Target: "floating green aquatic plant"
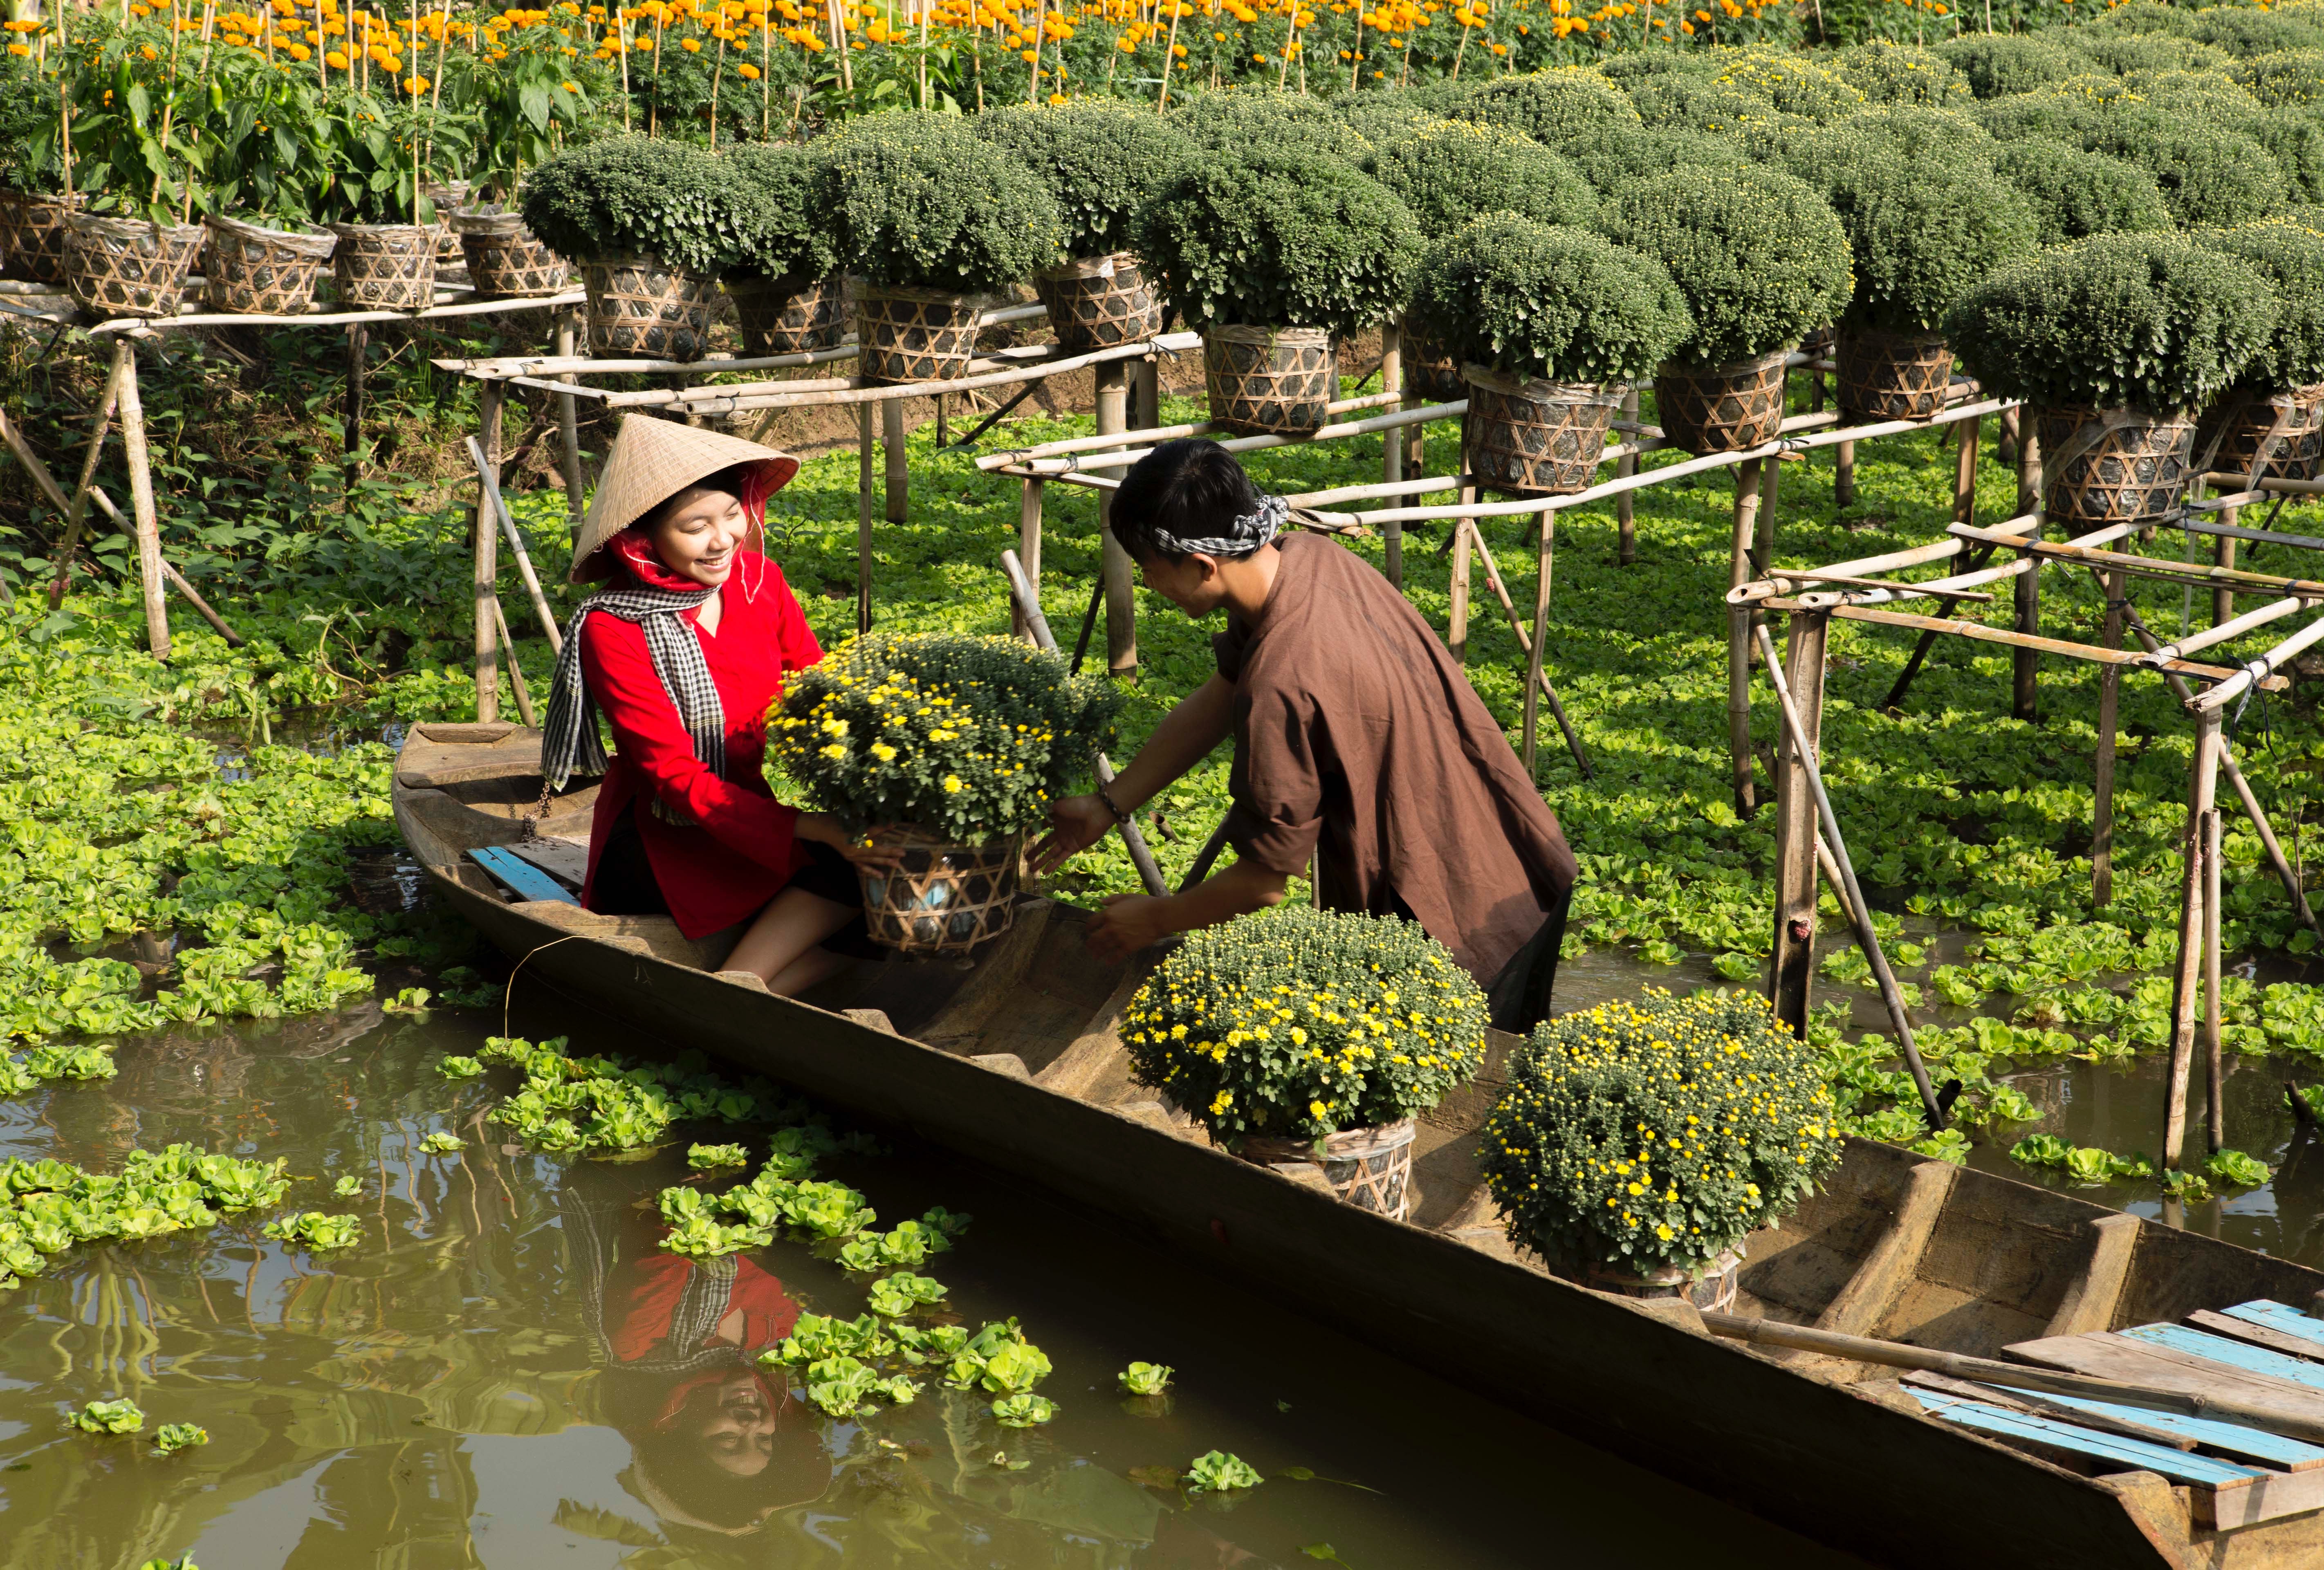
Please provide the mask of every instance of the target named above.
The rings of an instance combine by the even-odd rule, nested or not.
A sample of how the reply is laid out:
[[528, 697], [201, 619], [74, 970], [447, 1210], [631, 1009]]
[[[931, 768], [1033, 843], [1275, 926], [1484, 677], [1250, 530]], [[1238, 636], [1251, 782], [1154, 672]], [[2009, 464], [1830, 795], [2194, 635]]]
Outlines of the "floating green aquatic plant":
[[474, 1057], [448, 1055], [438, 1061], [437, 1071], [446, 1078], [457, 1080], [477, 1077], [484, 1072], [484, 1065]]
[[1191, 1493], [1225, 1492], [1256, 1487], [1264, 1481], [1260, 1473], [1236, 1455], [1214, 1449], [1194, 1460], [1182, 1476], [1182, 1484]]
[[1170, 1366], [1134, 1361], [1117, 1376], [1120, 1387], [1130, 1395], [1142, 1397], [1159, 1394], [1168, 1387], [1175, 1371]]
[[157, 1452], [163, 1455], [174, 1454], [178, 1451], [208, 1444], [210, 1438], [206, 1429], [192, 1423], [162, 1424], [156, 1431], [154, 1444]]
[[990, 1408], [992, 1417], [1004, 1427], [1028, 1427], [1047, 1423], [1053, 1419], [1058, 1408], [1056, 1403], [1044, 1397], [1029, 1393], [1017, 1393], [993, 1400]]
[[749, 1156], [746, 1148], [739, 1144], [696, 1144], [689, 1147], [687, 1156], [688, 1167], [696, 1170], [712, 1170], [748, 1165]]
[[268, 1237], [301, 1245], [312, 1251], [325, 1251], [354, 1246], [359, 1236], [359, 1218], [351, 1214], [334, 1215], [318, 1212], [297, 1213], [268, 1223], [263, 1231]]
[[90, 1401], [72, 1419], [73, 1425], [85, 1433], [117, 1435], [139, 1431], [144, 1427], [145, 1415], [134, 1401], [126, 1399]]
[[938, 1301], [945, 1296], [946, 1288], [934, 1279], [908, 1273], [899, 1273], [876, 1281], [871, 1289], [868, 1305], [873, 1314], [889, 1318], [901, 1318]]
[[447, 1155], [456, 1153], [463, 1150], [466, 1142], [457, 1136], [447, 1131], [438, 1131], [429, 1135], [419, 1141], [418, 1148], [421, 1152], [431, 1155]]

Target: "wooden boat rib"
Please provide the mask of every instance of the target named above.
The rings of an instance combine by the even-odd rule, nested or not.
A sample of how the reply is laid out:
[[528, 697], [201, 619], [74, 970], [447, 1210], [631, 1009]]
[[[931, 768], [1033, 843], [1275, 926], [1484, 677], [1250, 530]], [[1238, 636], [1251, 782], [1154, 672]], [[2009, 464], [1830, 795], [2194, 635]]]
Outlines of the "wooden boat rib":
[[[538, 733], [503, 725], [421, 725], [402, 747], [392, 791], [397, 824], [438, 894], [533, 976], [662, 1041], [691, 1047], [1035, 1180], [1404, 1359], [1644, 1464], [1881, 1564], [2262, 1569], [2324, 1564], [2324, 1450], [2247, 1429], [1977, 1386], [1714, 1338], [1691, 1304], [1609, 1297], [1554, 1277], [1504, 1241], [1471, 1154], [1509, 1039], [1496, 1039], [1487, 1072], [1427, 1118], [1415, 1168], [1421, 1201], [1410, 1224], [1341, 1205], [1322, 1187], [1230, 1157], [1132, 1080], [1114, 1027], [1141, 974], [1092, 960], [1077, 909], [1028, 897], [1011, 930], [967, 964], [864, 965], [802, 1002], [770, 995], [752, 976], [717, 972], [718, 945], [689, 943], [667, 919], [603, 916], [504, 891], [469, 854], [514, 845], [539, 791]], [[1753, 1237], [1735, 1312], [1951, 1353], [2005, 1358], [2324, 1415], [2324, 1319], [2310, 1318], [2324, 1274], [2044, 1189], [1858, 1141], [1830, 1185], [1782, 1227]], [[595, 787], [557, 799], [542, 831], [586, 840]]]

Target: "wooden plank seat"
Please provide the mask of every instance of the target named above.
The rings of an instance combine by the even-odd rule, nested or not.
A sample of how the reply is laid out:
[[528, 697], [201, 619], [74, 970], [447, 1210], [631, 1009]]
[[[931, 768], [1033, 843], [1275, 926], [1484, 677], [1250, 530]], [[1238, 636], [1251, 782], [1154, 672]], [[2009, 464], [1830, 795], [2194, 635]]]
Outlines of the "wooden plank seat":
[[2082, 1459], [2107, 1472], [2151, 1471], [2182, 1483], [2210, 1488], [2247, 1484], [2267, 1474], [2264, 1470], [2076, 1425], [2040, 1414], [1965, 1399], [1916, 1386], [1908, 1386], [1911, 1394], [1932, 1415], [2016, 1443]]
[[468, 849], [466, 854], [497, 882], [511, 890], [519, 900], [555, 902], [578, 906], [579, 900], [564, 885], [541, 868], [505, 846], [484, 846]]
[[2228, 1366], [2245, 1371], [2324, 1391], [2324, 1364], [2182, 1325], [2158, 1324], [2130, 1327], [2118, 1333], [2123, 1337]]

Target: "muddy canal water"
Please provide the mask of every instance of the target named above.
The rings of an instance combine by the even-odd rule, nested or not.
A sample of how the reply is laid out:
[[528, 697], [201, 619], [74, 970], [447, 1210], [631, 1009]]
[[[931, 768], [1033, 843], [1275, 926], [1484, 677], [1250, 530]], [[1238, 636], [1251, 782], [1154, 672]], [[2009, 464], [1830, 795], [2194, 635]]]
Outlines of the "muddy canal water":
[[[865, 1288], [807, 1246], [784, 1245], [702, 1265], [656, 1251], [653, 1196], [684, 1178], [684, 1144], [630, 1163], [535, 1156], [482, 1118], [513, 1071], [456, 1084], [434, 1072], [447, 1052], [472, 1053], [499, 1018], [444, 1011], [417, 1023], [365, 1011], [127, 1042], [110, 1083], [56, 1085], [0, 1106], [0, 1155], [65, 1159], [98, 1173], [175, 1141], [290, 1163], [298, 1178], [282, 1206], [357, 1214], [359, 1246], [318, 1258], [263, 1238], [257, 1211], [207, 1232], [72, 1251], [0, 1303], [0, 1565], [11, 1570], [108, 1570], [188, 1554], [206, 1570], [816, 1566], [1458, 1567], [1690, 1564], [1810, 1567], [1856, 1563], [1500, 1409], [1147, 1248], [1040, 1192], [933, 1151], [903, 1148], [825, 1163], [894, 1219], [938, 1205], [975, 1216], [961, 1245], [931, 1263], [970, 1326], [1013, 1314], [1056, 1366], [1042, 1389], [1063, 1410], [1043, 1429], [1001, 1429], [980, 1398], [938, 1389], [864, 1421], [822, 1419], [752, 1361], [800, 1308], [853, 1316]], [[1236, 1453], [1268, 1478], [1248, 1494], [1194, 1499], [1152, 1482], [1213, 1448]], [[644, 1052], [647, 1044], [521, 993], [513, 1029], [536, 1038], [570, 1032], [575, 1051]], [[145, 1436], [96, 1437], [67, 1429], [68, 1414], [107, 1397], [133, 1398], [148, 1415]], [[1133, 1359], [1176, 1367], [1168, 1399], [1125, 1402], [1114, 1376]], [[166, 1458], [151, 1453], [153, 1426], [199, 1423], [211, 1442]], [[466, 1141], [457, 1156], [423, 1155], [419, 1142], [442, 1131]]]

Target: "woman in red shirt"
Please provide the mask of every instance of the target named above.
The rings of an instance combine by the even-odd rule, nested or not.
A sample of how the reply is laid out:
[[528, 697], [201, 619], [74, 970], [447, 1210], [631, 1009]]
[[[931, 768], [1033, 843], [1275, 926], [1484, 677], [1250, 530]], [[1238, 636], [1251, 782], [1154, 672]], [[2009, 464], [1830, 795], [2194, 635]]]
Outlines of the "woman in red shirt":
[[[802, 811], [776, 800], [762, 774], [767, 711], [780, 697], [788, 673], [815, 664], [823, 653], [779, 568], [760, 552], [766, 500], [798, 472], [798, 460], [755, 443], [646, 416], [625, 418], [576, 545], [571, 580], [612, 579], [575, 613], [557, 670], [544, 730], [543, 776], [557, 790], [576, 773], [604, 775], [594, 815], [584, 907], [607, 914], [669, 914], [690, 939], [749, 923], [723, 968], [755, 972], [776, 992], [793, 995], [864, 947], [856, 864], [890, 865], [895, 854], [853, 842], [833, 815]], [[616, 749], [608, 763], [596, 727], [599, 711], [610, 724]]]

